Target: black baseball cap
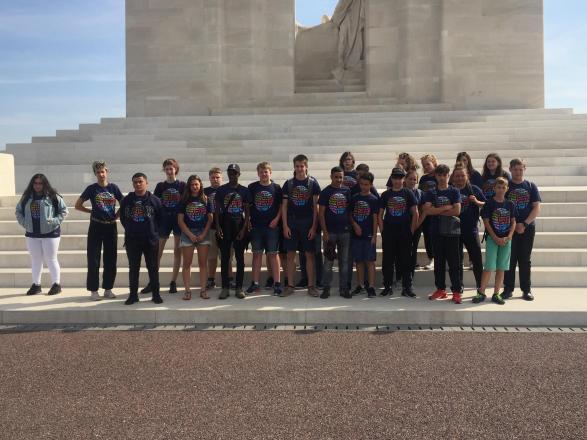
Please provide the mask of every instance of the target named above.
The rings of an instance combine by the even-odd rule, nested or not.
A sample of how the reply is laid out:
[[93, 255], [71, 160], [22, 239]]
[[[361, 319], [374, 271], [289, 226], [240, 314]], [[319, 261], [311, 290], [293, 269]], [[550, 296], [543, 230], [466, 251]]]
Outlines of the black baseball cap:
[[235, 171], [240, 174], [240, 168], [238, 164], [233, 164], [235, 163], [228, 165], [227, 172], [231, 171]]
[[399, 167], [394, 167], [391, 174], [392, 177], [400, 177], [402, 178], [406, 176], [406, 173], [403, 168]]

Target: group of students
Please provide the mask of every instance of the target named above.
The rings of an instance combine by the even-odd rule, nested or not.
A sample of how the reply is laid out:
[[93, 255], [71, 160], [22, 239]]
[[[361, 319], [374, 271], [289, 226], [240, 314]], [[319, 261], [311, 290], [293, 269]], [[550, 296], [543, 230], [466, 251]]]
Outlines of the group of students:
[[[401, 153], [387, 183], [387, 190], [380, 195], [373, 185], [374, 177], [365, 163], [356, 166], [353, 153], [345, 152], [330, 173], [331, 183], [322, 189], [316, 179], [308, 174], [308, 157], [299, 154], [293, 159], [294, 173], [281, 187], [272, 180], [272, 168], [268, 162], [258, 163], [257, 170], [259, 180], [245, 187], [239, 183], [240, 167], [234, 163], [227, 167], [228, 182], [223, 184], [222, 169], [214, 168], [209, 171], [210, 186], [206, 187], [198, 175], [190, 175], [186, 182], [178, 180], [179, 164], [172, 158], [162, 162], [166, 180], [157, 184], [153, 193], [148, 190], [147, 176], [139, 172], [132, 176], [133, 190], [124, 198], [117, 185], [109, 182], [107, 164], [96, 160], [92, 166], [97, 182], [86, 188], [75, 203], [75, 209], [90, 214], [90, 223], [87, 236], [87, 289], [92, 300], [112, 299], [117, 267], [117, 220], [124, 227], [124, 245], [128, 259], [130, 293], [125, 305], [139, 302], [139, 275], [142, 256], [147, 266], [149, 283], [140, 293], [151, 293], [153, 302], [161, 304], [159, 269], [164, 247], [172, 232], [174, 236], [173, 273], [168, 293], [176, 293], [180, 265], [185, 291], [183, 300], [191, 300], [191, 269], [195, 249], [198, 255], [200, 298], [209, 299], [208, 291], [214, 287], [218, 256], [221, 261], [221, 300], [229, 297], [231, 289], [239, 300], [260, 292], [262, 257], [265, 252], [269, 276], [265, 287], [282, 297], [290, 296], [297, 287], [305, 287], [310, 296], [326, 299], [331, 295], [334, 262], [338, 259], [340, 296], [347, 298], [364, 293], [375, 298], [375, 268], [378, 231], [381, 235], [383, 288], [380, 296], [393, 295], [393, 288], [401, 282], [401, 296], [414, 297], [413, 284], [420, 238], [423, 233], [428, 262], [423, 269], [433, 269], [436, 289], [428, 298], [432, 300], [448, 298], [446, 275], [447, 264], [453, 303], [461, 304], [463, 289], [463, 248], [467, 249], [477, 287], [474, 303], [484, 302], [491, 273], [495, 272], [493, 302], [501, 304], [513, 294], [517, 265], [524, 300], [531, 300], [531, 255], [535, 233], [535, 220], [540, 211], [540, 194], [536, 185], [524, 179], [525, 163], [517, 158], [510, 162], [510, 173], [504, 170], [499, 154], [488, 154], [481, 174], [474, 169], [469, 154], [460, 152], [452, 171], [430, 154], [421, 157], [423, 175], [419, 177], [417, 161], [408, 153]], [[68, 213], [64, 200], [41, 173], [32, 177], [16, 208], [17, 221], [25, 228], [27, 247], [31, 256], [33, 284], [26, 295], [40, 294], [43, 260], [49, 268], [53, 283], [48, 295], [61, 293], [59, 264], [57, 258], [61, 225]], [[251, 285], [244, 291], [244, 254], [250, 243], [253, 255]], [[483, 265], [479, 227], [480, 216], [484, 223], [486, 251]], [[303, 278], [294, 286], [297, 253]], [[102, 297], [99, 293], [99, 269], [103, 255]], [[356, 270], [356, 287], [351, 289], [354, 266]]]

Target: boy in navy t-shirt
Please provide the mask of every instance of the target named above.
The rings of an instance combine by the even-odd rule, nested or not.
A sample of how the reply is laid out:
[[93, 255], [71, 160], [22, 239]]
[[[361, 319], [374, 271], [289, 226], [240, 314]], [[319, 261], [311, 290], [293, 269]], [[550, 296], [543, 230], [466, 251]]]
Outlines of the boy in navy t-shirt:
[[[122, 200], [123, 196], [118, 186], [108, 182], [108, 169], [104, 161], [95, 161], [91, 166], [98, 182], [86, 188], [75, 203], [76, 210], [90, 214], [90, 222], [87, 237], [87, 276], [86, 287], [91, 293], [90, 300], [97, 301], [102, 299], [98, 293], [99, 285], [99, 278], [100, 258], [103, 248], [103, 262], [104, 268], [102, 276], [102, 286], [104, 290], [104, 298], [112, 299], [116, 297], [112, 291], [116, 277], [117, 267], [117, 239], [118, 235], [116, 222], [119, 215], [116, 211], [116, 203]], [[91, 209], [86, 208], [83, 204], [89, 199], [91, 205]]]
[[358, 186], [360, 187], [360, 192], [352, 197], [349, 208], [350, 216], [350, 220], [353, 230], [353, 234], [351, 238], [351, 255], [356, 264], [358, 285], [352, 294], [359, 294], [365, 286], [365, 266], [367, 270], [367, 277], [369, 285], [366, 290], [369, 297], [375, 297], [376, 293], [374, 287], [375, 277], [376, 248], [379, 205], [379, 201], [377, 197], [371, 193], [371, 189], [374, 179], [373, 174], [369, 172], [360, 174]]
[[412, 267], [411, 244], [412, 236], [417, 227], [419, 217], [417, 200], [412, 190], [404, 187], [404, 181], [406, 173], [402, 168], [397, 167], [392, 170], [392, 187], [383, 193], [379, 201], [379, 214], [378, 223], [382, 233], [383, 269], [384, 288], [380, 296], [393, 295], [392, 287], [394, 276], [394, 271], [396, 264], [400, 267], [402, 282], [402, 296], [415, 297], [412, 286]]
[[541, 197], [538, 189], [535, 184], [524, 179], [526, 165], [522, 159], [512, 159], [510, 165], [511, 179], [506, 197], [516, 205], [517, 212], [516, 221], [516, 228], [512, 240], [511, 249], [510, 266], [505, 274], [504, 283], [504, 291], [502, 295], [503, 300], [511, 298], [515, 284], [516, 265], [519, 267], [520, 288], [523, 294], [522, 298], [527, 301], [531, 301], [535, 298], [531, 292], [531, 257], [535, 234], [535, 220], [540, 212]]
[[325, 259], [323, 273], [323, 291], [319, 298], [325, 299], [329, 297], [332, 278], [332, 270], [336, 252], [338, 250], [339, 270], [339, 294], [347, 299], [353, 298], [347, 285], [350, 244], [349, 215], [350, 190], [343, 185], [344, 175], [343, 169], [335, 166], [331, 171], [331, 184], [320, 193], [319, 200], [319, 218], [322, 231], [325, 250], [324, 253]]
[[252, 283], [246, 293], [260, 293], [259, 283], [263, 252], [266, 253], [272, 272], [274, 295], [282, 294], [280, 279], [279, 240], [281, 215], [282, 195], [281, 187], [271, 180], [272, 168], [268, 162], [261, 162], [257, 167], [259, 181], [250, 184], [248, 188], [252, 199], [250, 212], [251, 232], [251, 240], [253, 255], [253, 268]]

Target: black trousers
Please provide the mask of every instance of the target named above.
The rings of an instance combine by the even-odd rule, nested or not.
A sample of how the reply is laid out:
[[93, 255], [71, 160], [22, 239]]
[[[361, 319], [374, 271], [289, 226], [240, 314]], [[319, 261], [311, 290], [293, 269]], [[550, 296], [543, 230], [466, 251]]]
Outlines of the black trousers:
[[460, 269], [461, 283], [464, 287], [464, 272], [463, 268], [464, 256], [464, 248], [466, 248], [469, 258], [469, 259], [473, 266], [473, 270], [477, 289], [480, 287], [483, 268], [481, 245], [478, 232], [463, 232], [462, 230], [460, 244]]
[[463, 291], [461, 276], [460, 237], [449, 237], [434, 235], [433, 239], [434, 247], [434, 270], [435, 284], [437, 289], [446, 290], [446, 268], [447, 262], [449, 267], [449, 274], [451, 282], [451, 291], [459, 293]]
[[382, 234], [382, 243], [383, 257], [382, 266], [383, 282], [385, 287], [391, 287], [394, 280], [394, 271], [396, 264], [400, 267], [402, 284], [403, 288], [412, 288], [412, 235], [408, 225], [385, 225]]
[[435, 257], [433, 239], [434, 238], [431, 229], [431, 218], [427, 217], [423, 222], [422, 227], [424, 238], [425, 247], [428, 258], [431, 259]]
[[102, 282], [102, 288], [108, 290], [113, 288], [117, 271], [117, 224], [104, 224], [93, 221], [90, 221], [87, 238], [87, 274], [86, 287], [88, 291], [97, 291], [99, 287], [99, 273], [102, 251], [103, 248], [103, 262], [104, 268]]
[[421, 227], [416, 230], [412, 236], [411, 244], [412, 244], [411, 248], [412, 266], [412, 277], [414, 277], [415, 273], [415, 268], [417, 264], [418, 251], [419, 243], [421, 238], [422, 232], [422, 227]]
[[535, 227], [531, 224], [523, 234], [514, 233], [512, 241], [510, 263], [510, 269], [505, 273], [504, 282], [504, 291], [513, 293], [515, 285], [516, 266], [519, 266], [519, 274], [520, 288], [522, 292], [527, 293], [531, 291], [531, 255], [533, 248], [535, 233]]
[[138, 292], [140, 267], [143, 255], [148, 272], [149, 278], [149, 284], [152, 288], [153, 296], [158, 295], [160, 287], [159, 278], [158, 256], [159, 242], [152, 242], [147, 238], [133, 238], [129, 237], [125, 239], [125, 248], [129, 263], [129, 280], [130, 294], [135, 296]]
[[231, 253], [231, 248], [233, 248], [236, 265], [236, 274], [235, 279], [236, 289], [242, 289], [244, 276], [244, 254], [246, 246], [246, 240], [237, 240], [237, 237], [241, 230], [244, 220], [238, 219], [225, 219], [221, 224], [222, 226], [223, 238], [218, 240], [218, 247], [221, 254], [221, 267], [222, 289], [229, 289], [230, 285], [229, 274], [229, 268]]

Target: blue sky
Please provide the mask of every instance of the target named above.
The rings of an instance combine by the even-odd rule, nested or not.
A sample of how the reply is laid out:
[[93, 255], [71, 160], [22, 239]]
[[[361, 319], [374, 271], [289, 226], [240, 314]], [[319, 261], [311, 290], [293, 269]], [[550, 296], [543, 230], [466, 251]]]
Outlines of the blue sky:
[[[90, 2], [75, 0], [0, 0], [0, 150], [9, 142], [29, 142], [32, 136], [53, 135], [56, 129], [77, 128], [78, 123], [98, 121], [100, 117], [124, 116], [125, 109], [124, 0], [95, 0]], [[573, 107], [578, 112], [587, 112], [587, 39], [587, 0], [545, 0], [545, 42], [547, 107]], [[317, 24], [324, 13], [331, 14], [337, 0], [297, 0], [297, 20], [305, 25]]]

